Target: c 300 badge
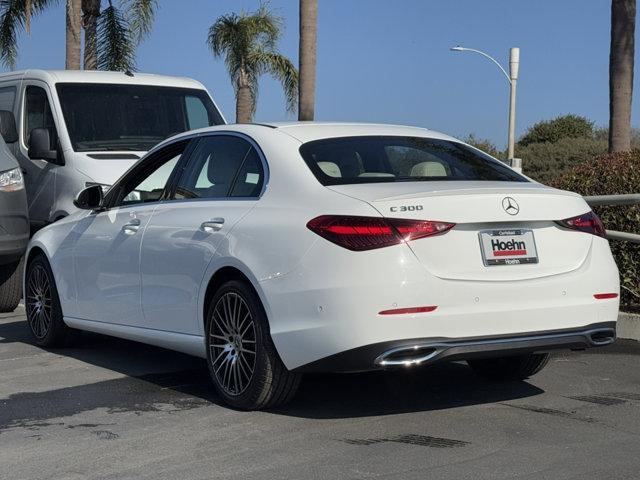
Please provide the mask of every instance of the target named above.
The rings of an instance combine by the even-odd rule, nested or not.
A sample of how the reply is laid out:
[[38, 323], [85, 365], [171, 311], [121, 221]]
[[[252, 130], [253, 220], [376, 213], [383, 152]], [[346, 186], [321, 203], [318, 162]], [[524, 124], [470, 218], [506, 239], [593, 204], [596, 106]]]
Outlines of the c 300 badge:
[[419, 211], [423, 210], [423, 205], [401, 205], [403, 206], [398, 206], [390, 207], [390, 211], [393, 212], [404, 212]]

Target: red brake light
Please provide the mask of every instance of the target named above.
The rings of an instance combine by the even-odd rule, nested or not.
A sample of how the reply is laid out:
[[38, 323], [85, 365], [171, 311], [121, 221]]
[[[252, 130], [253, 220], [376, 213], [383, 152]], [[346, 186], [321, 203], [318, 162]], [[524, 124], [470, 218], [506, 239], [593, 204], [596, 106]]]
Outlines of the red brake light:
[[597, 293], [599, 294], [594, 294], [594, 298], [599, 300], [606, 299], [613, 299], [618, 297], [618, 294], [616, 293]]
[[605, 238], [606, 238], [606, 230], [600, 218], [592, 211], [591, 211], [582, 215], [563, 220], [555, 222], [566, 228], [588, 233]]
[[309, 229], [326, 239], [338, 245], [353, 251], [362, 251], [385, 247], [416, 239], [443, 233], [452, 228], [456, 224], [444, 222], [374, 217], [323, 215], [310, 220], [306, 225]]

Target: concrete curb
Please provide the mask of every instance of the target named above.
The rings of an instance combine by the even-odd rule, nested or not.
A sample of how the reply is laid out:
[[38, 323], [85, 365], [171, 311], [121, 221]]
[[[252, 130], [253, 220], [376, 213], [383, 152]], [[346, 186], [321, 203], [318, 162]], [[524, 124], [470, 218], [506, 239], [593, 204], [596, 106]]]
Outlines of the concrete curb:
[[629, 339], [640, 341], [640, 314], [636, 314], [623, 312], [620, 312], [617, 325], [617, 334], [618, 338]]

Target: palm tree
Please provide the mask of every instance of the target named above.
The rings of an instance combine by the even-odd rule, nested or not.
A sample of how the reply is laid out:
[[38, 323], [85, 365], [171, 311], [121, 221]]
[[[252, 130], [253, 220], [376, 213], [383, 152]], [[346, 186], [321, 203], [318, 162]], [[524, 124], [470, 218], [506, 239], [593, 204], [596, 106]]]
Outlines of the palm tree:
[[300, 0], [299, 21], [300, 36], [299, 45], [299, 70], [300, 74], [299, 89], [299, 108], [298, 119], [301, 121], [306, 121], [314, 120], [316, 69], [317, 25], [317, 15], [318, 9], [317, 0]]
[[81, 67], [81, 6], [82, 0], [66, 0], [66, 43], [65, 68], [69, 70], [79, 70]]
[[298, 72], [290, 60], [277, 51], [276, 46], [282, 31], [282, 18], [274, 15], [263, 4], [255, 13], [230, 14], [222, 16], [210, 27], [207, 42], [215, 57], [224, 56], [236, 95], [236, 123], [250, 123], [255, 112], [258, 95], [258, 81], [261, 74], [269, 73], [282, 84], [288, 111], [295, 111], [297, 104]]
[[97, 36], [98, 22], [101, 12], [101, 0], [82, 0], [82, 23], [85, 34], [84, 57], [84, 61], [83, 65], [85, 70], [95, 70], [97, 67]]
[[611, 17], [611, 35], [609, 69], [610, 99], [609, 152], [631, 151], [631, 108], [633, 88], [634, 65], [636, 0], [612, 0]]
[[[84, 61], [84, 69], [135, 70], [135, 52], [139, 43], [147, 37], [151, 30], [159, 0], [119, 0], [117, 7], [111, 0], [103, 10], [101, 0], [66, 0], [66, 27], [67, 31], [66, 68], [79, 70], [81, 53], [81, 29], [84, 29], [85, 38]], [[17, 32], [23, 26], [29, 33], [32, 16], [54, 5], [59, 4], [59, 0], [0, 0], [0, 61], [10, 68], [15, 68], [18, 50]]]

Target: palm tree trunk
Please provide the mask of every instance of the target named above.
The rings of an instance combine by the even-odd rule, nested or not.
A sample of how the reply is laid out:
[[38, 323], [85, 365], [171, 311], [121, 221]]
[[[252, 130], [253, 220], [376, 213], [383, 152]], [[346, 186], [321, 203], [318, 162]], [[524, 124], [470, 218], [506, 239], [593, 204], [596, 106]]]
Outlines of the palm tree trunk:
[[249, 86], [249, 82], [246, 74], [241, 71], [239, 75], [236, 96], [236, 123], [251, 123], [253, 119], [254, 105], [254, 100], [253, 95]]
[[71, 70], [79, 70], [81, 67], [80, 63], [81, 53], [81, 0], [67, 0], [66, 5], [66, 55], [65, 68]]
[[85, 41], [84, 50], [84, 70], [93, 70], [97, 69], [97, 24], [100, 13], [100, 0], [82, 0], [82, 23], [85, 33], [84, 37]]
[[314, 120], [316, 80], [316, 59], [317, 37], [317, 0], [300, 0], [299, 25], [300, 32], [299, 55], [299, 112], [298, 119], [301, 121], [307, 121]]
[[636, 4], [636, 0], [612, 0], [611, 17], [611, 35], [609, 68], [610, 98], [609, 147], [609, 152], [631, 151], [631, 108], [633, 88], [634, 66], [634, 47]]

